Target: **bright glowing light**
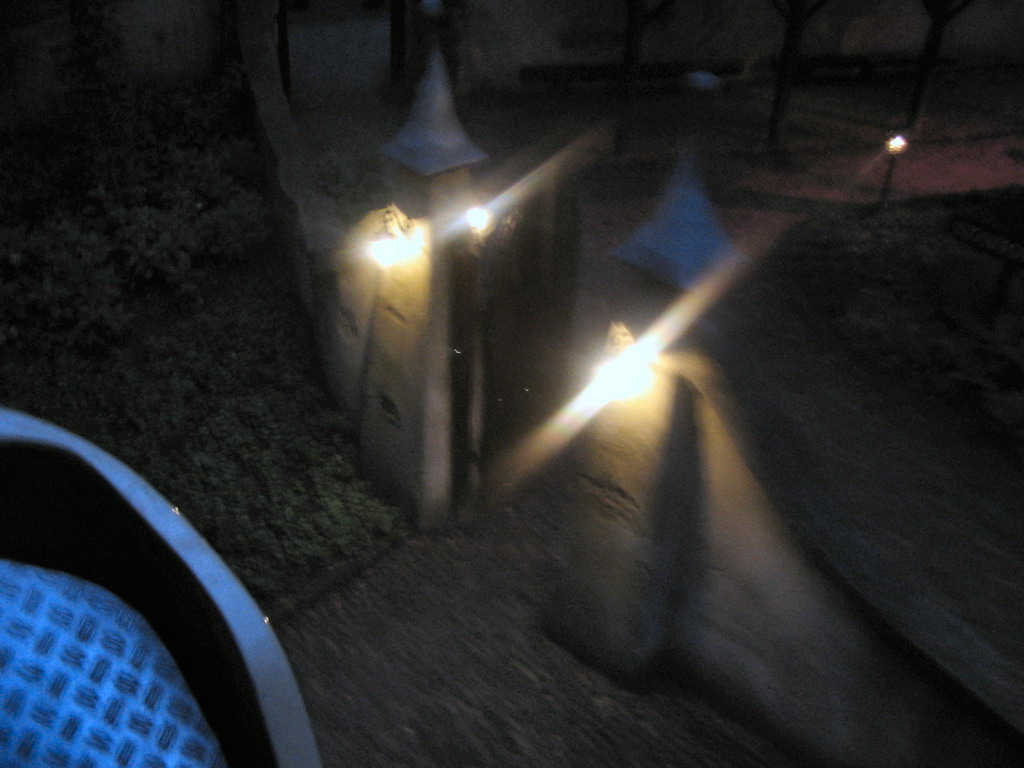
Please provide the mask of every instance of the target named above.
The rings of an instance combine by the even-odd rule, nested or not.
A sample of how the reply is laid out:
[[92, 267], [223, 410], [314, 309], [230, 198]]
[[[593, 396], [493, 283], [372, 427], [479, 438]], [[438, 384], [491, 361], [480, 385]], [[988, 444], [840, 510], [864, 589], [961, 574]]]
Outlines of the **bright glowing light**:
[[890, 154], [896, 155], [901, 153], [906, 150], [908, 143], [904, 136], [897, 134], [888, 138], [886, 142], [886, 151]]
[[416, 257], [424, 248], [424, 236], [421, 228], [415, 227], [408, 235], [387, 236], [376, 239], [369, 244], [369, 255], [381, 267], [387, 268]]
[[467, 211], [465, 217], [467, 222], [472, 230], [479, 233], [485, 231], [490, 225], [492, 218], [490, 211], [482, 207], [473, 207]]
[[639, 343], [634, 344], [610, 360], [600, 366], [594, 379], [579, 396], [577, 404], [587, 411], [597, 410], [614, 401], [630, 399], [642, 395], [652, 387], [655, 379], [655, 374], [651, 367], [660, 353], [658, 339], [652, 336], [644, 339]]
[[658, 374], [651, 369], [661, 351], [667, 349], [692, 326], [702, 313], [734, 283], [743, 276], [754, 262], [746, 256], [735, 254], [711, 270], [696, 286], [681, 295], [635, 344], [625, 349], [616, 361], [619, 365], [600, 369], [602, 374], [538, 429], [496, 461], [493, 471], [500, 478], [507, 489], [511, 489], [538, 470], [566, 447], [601, 409], [617, 396], [621, 398], [626, 387], [618, 388], [611, 385], [617, 378], [613, 372], [620, 366], [631, 369], [641, 377], [649, 371], [655, 379]]

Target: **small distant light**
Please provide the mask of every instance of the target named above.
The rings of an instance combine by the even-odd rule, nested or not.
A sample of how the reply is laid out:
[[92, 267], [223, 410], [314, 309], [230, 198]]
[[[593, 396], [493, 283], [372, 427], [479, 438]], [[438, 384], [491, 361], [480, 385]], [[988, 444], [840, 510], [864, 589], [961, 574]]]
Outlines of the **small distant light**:
[[264, 623], [266, 624], [270, 624], [270, 619], [268, 616], [264, 616], [263, 619]]
[[482, 232], [489, 227], [492, 219], [492, 214], [486, 208], [480, 207], [473, 207], [468, 210], [465, 215], [466, 220], [470, 227], [475, 232]]
[[907, 139], [902, 135], [896, 134], [889, 137], [886, 142], [886, 150], [889, 154], [896, 155], [905, 151], [908, 145]]

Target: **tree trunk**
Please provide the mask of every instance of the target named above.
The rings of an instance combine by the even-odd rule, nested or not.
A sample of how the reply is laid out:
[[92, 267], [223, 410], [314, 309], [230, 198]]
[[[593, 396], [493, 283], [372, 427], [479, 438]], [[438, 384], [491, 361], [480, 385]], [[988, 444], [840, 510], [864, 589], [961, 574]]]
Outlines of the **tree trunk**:
[[806, 18], [806, 0], [792, 0], [789, 4], [789, 14], [786, 20], [786, 29], [777, 72], [774, 98], [769, 127], [768, 140], [771, 145], [779, 144], [782, 124], [790, 98], [797, 65], [800, 45]]
[[632, 117], [633, 99], [642, 40], [644, 5], [643, 0], [626, 0], [626, 27], [624, 41], [622, 69], [619, 85], [620, 114], [614, 141], [614, 151], [618, 156], [624, 149], [626, 137]]
[[952, 0], [922, 0], [930, 20], [930, 24], [924, 47], [920, 56], [907, 121], [907, 128], [912, 128], [916, 125], [923, 104], [931, 74], [938, 61], [945, 32], [949, 22], [975, 0], [964, 0], [951, 10]]

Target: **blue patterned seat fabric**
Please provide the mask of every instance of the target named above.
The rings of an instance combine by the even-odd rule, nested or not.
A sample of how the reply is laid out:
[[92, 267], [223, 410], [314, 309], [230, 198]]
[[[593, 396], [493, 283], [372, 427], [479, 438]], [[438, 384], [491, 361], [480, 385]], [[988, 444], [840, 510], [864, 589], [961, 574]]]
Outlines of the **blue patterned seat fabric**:
[[66, 574], [0, 559], [0, 768], [224, 768], [225, 763], [219, 747], [172, 657], [143, 617], [106, 589]]

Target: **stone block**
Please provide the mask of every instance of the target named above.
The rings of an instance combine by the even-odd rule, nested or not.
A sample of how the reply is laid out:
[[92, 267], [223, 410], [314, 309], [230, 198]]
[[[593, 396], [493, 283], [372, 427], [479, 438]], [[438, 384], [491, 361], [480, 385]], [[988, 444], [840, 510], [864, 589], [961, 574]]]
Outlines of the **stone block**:
[[685, 462], [676, 449], [688, 450], [687, 440], [669, 439], [667, 414], [674, 406], [680, 410], [675, 430], [685, 432], [690, 426], [688, 392], [676, 393], [673, 378], [661, 376], [647, 395], [609, 404], [590, 424], [574, 451], [574, 507], [564, 510], [574, 534], [567, 544], [567, 567], [559, 581], [544, 621], [548, 630], [578, 654], [619, 677], [630, 679], [642, 677], [653, 661], [667, 627], [664, 612], [656, 608], [666, 592], [665, 574], [657, 571], [661, 556], [656, 529], [660, 523], [649, 513], [659, 492], [657, 467], [663, 455], [682, 459], [672, 478], [685, 474]]

